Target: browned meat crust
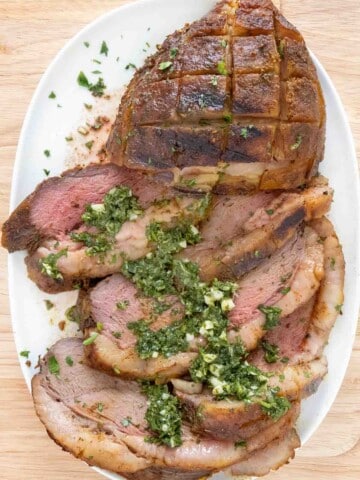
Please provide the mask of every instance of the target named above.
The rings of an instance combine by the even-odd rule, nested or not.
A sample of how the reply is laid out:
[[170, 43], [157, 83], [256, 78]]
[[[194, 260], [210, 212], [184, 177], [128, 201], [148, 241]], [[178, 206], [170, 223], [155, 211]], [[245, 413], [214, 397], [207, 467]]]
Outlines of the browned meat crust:
[[325, 106], [316, 71], [301, 34], [284, 18], [269, 0], [244, 1], [234, 0], [223, 0], [202, 19], [168, 36], [156, 54], [148, 58], [142, 68], [137, 71], [122, 99], [107, 145], [111, 160], [135, 169], [174, 169], [180, 177], [199, 179], [199, 166], [208, 177], [198, 182], [204, 188], [217, 184], [222, 192], [231, 190], [292, 188], [302, 184], [315, 173], [323, 155], [325, 128]]

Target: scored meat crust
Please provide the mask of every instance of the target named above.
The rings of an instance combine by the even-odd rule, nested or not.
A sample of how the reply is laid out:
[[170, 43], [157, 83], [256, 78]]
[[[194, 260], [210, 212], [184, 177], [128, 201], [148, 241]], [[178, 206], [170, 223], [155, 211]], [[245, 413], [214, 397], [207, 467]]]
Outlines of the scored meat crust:
[[220, 192], [237, 190], [292, 188], [302, 184], [315, 173], [323, 155], [325, 128], [325, 106], [316, 71], [301, 34], [285, 19], [269, 0], [223, 0], [206, 16], [169, 36], [154, 55], [147, 59], [144, 66], [137, 71], [122, 99], [117, 117], [107, 144], [111, 160], [132, 168], [153, 170], [174, 168], [178, 175], [178, 184], [184, 187], [195, 179], [199, 189], [215, 186]]

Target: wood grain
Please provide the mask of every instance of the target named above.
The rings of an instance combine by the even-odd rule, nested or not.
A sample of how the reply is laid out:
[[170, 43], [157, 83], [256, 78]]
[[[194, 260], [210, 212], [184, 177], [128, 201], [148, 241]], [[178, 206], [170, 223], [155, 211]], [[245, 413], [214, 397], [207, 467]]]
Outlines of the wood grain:
[[[50, 61], [67, 40], [97, 16], [128, 1], [124, 0], [20, 0], [0, 0], [0, 103], [2, 107], [0, 125], [0, 222], [7, 217], [11, 177], [17, 142], [24, 115], [34, 90], [42, 74]], [[31, 399], [21, 375], [12, 336], [7, 293], [6, 253], [1, 249], [0, 255], [0, 478], [6, 480], [56, 480], [75, 479], [100, 480], [100, 475], [62, 451], [49, 439], [33, 411]], [[360, 76], [359, 54], [360, 30], [357, 20], [360, 16], [360, 0], [329, 0], [325, 1], [305, 0], [281, 0], [277, 2], [286, 17], [296, 25], [304, 35], [310, 48], [314, 51], [329, 73], [345, 105], [356, 141], [358, 153], [360, 148], [360, 102], [358, 95]], [[326, 419], [311, 440], [299, 451], [295, 460], [275, 474], [269, 475], [268, 480], [330, 480], [358, 480], [360, 476], [360, 443], [359, 439], [360, 423], [360, 335], [359, 331], [345, 381], [335, 403]]]

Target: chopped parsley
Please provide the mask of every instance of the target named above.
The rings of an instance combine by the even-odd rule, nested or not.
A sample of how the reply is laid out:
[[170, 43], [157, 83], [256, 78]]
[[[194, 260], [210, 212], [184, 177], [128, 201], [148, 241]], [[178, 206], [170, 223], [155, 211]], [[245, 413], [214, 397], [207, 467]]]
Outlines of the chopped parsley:
[[173, 62], [169, 61], [164, 61], [166, 62], [161, 62], [159, 65], [158, 69], [162, 71], [164, 71], [170, 68], [173, 64]]
[[258, 403], [266, 413], [274, 419], [278, 419], [289, 410], [291, 405], [288, 400], [278, 396], [278, 388], [269, 388], [268, 383], [269, 375], [263, 372], [253, 365], [249, 364], [246, 359], [248, 354], [241, 343], [230, 344], [227, 339], [225, 329], [220, 336], [209, 337], [207, 346], [201, 349], [199, 355], [192, 363], [190, 370], [192, 381], [205, 383], [212, 389], [212, 393], [215, 398], [221, 400], [230, 397], [249, 403]]
[[97, 404], [97, 411], [101, 413], [102, 411], [103, 413], [104, 405], [104, 404], [100, 402]]
[[113, 241], [109, 239], [107, 235], [103, 234], [95, 234], [86, 232], [76, 233], [72, 232], [70, 235], [71, 239], [77, 242], [82, 243], [87, 247], [86, 252], [87, 256], [93, 256], [106, 253], [112, 248]]
[[121, 338], [122, 334], [122, 333], [118, 331], [114, 331], [113, 330], [112, 335], [117, 339]]
[[290, 148], [293, 152], [293, 150], [297, 150], [300, 146], [302, 144], [303, 136], [299, 134], [298, 136], [297, 134], [296, 140], [294, 144], [290, 146]]
[[130, 62], [130, 63], [127, 64], [125, 68], [127, 70], [131, 69], [129, 68], [137, 69], [136, 65]]
[[84, 41], [86, 42], [83, 42], [84, 46], [87, 48], [89, 48], [90, 44], [88, 41]]
[[97, 332], [93, 332], [88, 338], [83, 341], [83, 345], [86, 346], [91, 345], [95, 341], [99, 334]]
[[43, 169], [44, 174], [47, 176], [51, 175], [50, 174], [50, 170], [46, 169]]
[[280, 315], [282, 311], [282, 309], [278, 307], [267, 306], [263, 305], [259, 305], [258, 308], [265, 316], [265, 323], [263, 328], [266, 330], [271, 330], [277, 326], [280, 320]]
[[142, 388], [143, 392], [148, 398], [149, 404], [145, 417], [152, 435], [146, 439], [152, 443], [163, 444], [173, 448], [182, 445], [181, 432], [181, 420], [180, 403], [177, 397], [171, 395], [166, 385], [155, 385], [148, 383], [144, 383]]
[[84, 103], [84, 105], [87, 110], [91, 110], [93, 106], [90, 104]]
[[130, 304], [131, 303], [127, 300], [122, 300], [124, 301], [117, 302], [116, 305], [117, 309], [120, 310], [126, 310], [127, 308]]
[[92, 148], [94, 143], [94, 140], [91, 140], [87, 142], [86, 141], [85, 145], [88, 150], [91, 151]]
[[240, 440], [234, 443], [235, 448], [244, 447], [246, 447], [247, 443], [245, 440]]
[[170, 51], [170, 57], [171, 59], [175, 59], [176, 55], [177, 57], [178, 52], [178, 48], [174, 47], [175, 48], [171, 48]]
[[240, 132], [240, 136], [246, 140], [248, 137], [250, 132], [248, 131], [251, 130], [253, 127], [253, 125], [249, 125], [249, 126], [241, 128]]
[[150, 253], [145, 257], [139, 260], [129, 261], [125, 261], [122, 267], [122, 272], [126, 277], [131, 279], [136, 285], [145, 295], [157, 298], [167, 294], [171, 294], [175, 293], [173, 273], [172, 268], [174, 260], [172, 255], [189, 246], [200, 242], [200, 237], [198, 229], [189, 223], [178, 224], [173, 228], [167, 230], [162, 228], [161, 224], [154, 222], [147, 227], [146, 235], [149, 241], [157, 245], [154, 252]]
[[228, 113], [229, 114], [225, 114], [224, 113], [223, 118], [227, 123], [231, 123], [233, 118], [232, 114]]
[[58, 362], [55, 356], [51, 356], [48, 360], [48, 364], [49, 372], [54, 375], [58, 376], [60, 372], [60, 367]]
[[212, 86], [217, 86], [218, 84], [218, 80], [217, 76], [214, 76], [212, 77], [210, 82]]
[[55, 99], [56, 97], [56, 95], [52, 90], [48, 97], [50, 99]]
[[65, 360], [68, 366], [69, 365], [71, 367], [73, 366], [74, 362], [71, 356], [66, 356]]
[[181, 184], [186, 186], [188, 187], [192, 187], [196, 186], [197, 182], [195, 178], [181, 178], [180, 181]]
[[223, 59], [222, 61], [218, 62], [217, 69], [219, 74], [222, 75], [228, 75], [228, 72], [226, 67], [226, 63]]
[[98, 97], [99, 97], [103, 96], [106, 86], [104, 82], [103, 78], [100, 77], [95, 84], [91, 83], [88, 79], [84, 73], [81, 70], [77, 78], [77, 81], [80, 86], [86, 88], [91, 92], [93, 96]]
[[52, 310], [50, 309], [54, 308], [54, 303], [51, 301], [47, 299], [45, 299], [44, 302], [47, 310]]
[[46, 157], [50, 157], [51, 155], [51, 154], [50, 150], [46, 149], [47, 150], [43, 150], [45, 151], [43, 152]]
[[28, 350], [24, 350], [20, 352], [20, 356], [21, 356], [28, 359], [29, 357], [30, 351]]
[[101, 45], [100, 54], [105, 54], [103, 55], [108, 56], [108, 53], [109, 49], [105, 41], [103, 41]]
[[343, 314], [342, 307], [343, 309], [343, 304], [338, 304], [335, 306], [335, 310], [341, 315]]
[[284, 287], [286, 288], [282, 288], [280, 291], [281, 294], [284, 295], [288, 294], [290, 292], [291, 288], [292, 287]]
[[76, 305], [74, 305], [66, 309], [65, 314], [66, 319], [69, 321], [77, 323], [80, 323], [80, 316]]
[[277, 363], [275, 362], [279, 360], [279, 348], [276, 344], [271, 344], [265, 340], [264, 339], [261, 343], [262, 348], [264, 351], [264, 358], [267, 363]]
[[335, 270], [335, 268], [336, 262], [334, 257], [331, 257], [330, 262], [330, 266], [331, 270]]
[[269, 209], [265, 210], [266, 214], [268, 214], [270, 216], [274, 214], [274, 210], [272, 209]]
[[72, 232], [70, 235], [73, 240], [84, 244], [87, 248], [86, 253], [90, 256], [107, 253], [111, 249], [115, 240], [115, 236], [126, 221], [136, 220], [143, 212], [136, 197], [132, 193], [131, 189], [125, 186], [121, 186], [112, 188], [105, 196], [102, 204], [91, 204], [87, 206], [82, 217], [83, 222], [90, 227], [95, 227], [98, 233], [80, 232], [81, 233]]
[[39, 260], [39, 264], [41, 268], [41, 273], [42, 273], [56, 280], [63, 280], [63, 276], [59, 270], [57, 266], [57, 261], [63, 256], [67, 256], [67, 249], [61, 249], [58, 253], [54, 254], [52, 253], [44, 258]]
[[223, 39], [220, 41], [220, 45], [224, 48], [226, 48], [227, 44], [227, 40]]

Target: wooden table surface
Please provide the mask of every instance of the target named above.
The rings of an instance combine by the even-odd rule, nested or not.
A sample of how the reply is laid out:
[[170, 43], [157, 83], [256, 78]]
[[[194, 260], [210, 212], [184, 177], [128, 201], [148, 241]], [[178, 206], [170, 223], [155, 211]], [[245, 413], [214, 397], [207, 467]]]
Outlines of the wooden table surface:
[[[118, 0], [0, 0], [0, 223], [7, 217], [11, 177], [19, 133], [27, 107], [37, 83], [50, 61], [67, 40], [99, 15], [129, 1]], [[12, 334], [9, 310], [7, 287], [6, 252], [0, 250], [0, 480], [60, 480], [75, 479], [98, 480], [102, 477], [84, 464], [65, 453], [49, 439], [34, 412], [30, 395], [26, 388], [17, 360]], [[345, 105], [359, 152], [360, 144], [360, 100], [359, 96], [360, 74], [359, 50], [360, 40], [360, 0], [281, 0], [276, 2], [288, 19], [294, 23], [304, 35], [308, 45], [316, 54], [330, 75]], [[269, 475], [268, 480], [360, 480], [360, 330], [357, 339], [344, 383], [336, 401], [326, 419], [311, 440], [299, 451], [295, 460], [278, 472]]]

